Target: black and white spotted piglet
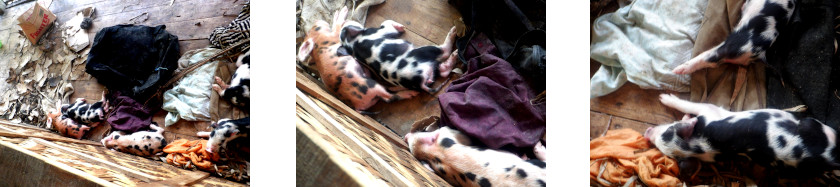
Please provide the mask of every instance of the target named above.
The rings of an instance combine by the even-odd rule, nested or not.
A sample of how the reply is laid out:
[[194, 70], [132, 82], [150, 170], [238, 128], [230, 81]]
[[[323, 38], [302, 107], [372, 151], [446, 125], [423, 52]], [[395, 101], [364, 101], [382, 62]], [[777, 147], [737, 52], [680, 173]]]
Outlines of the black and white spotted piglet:
[[212, 88], [224, 99], [230, 101], [233, 105], [244, 108], [247, 108], [250, 102], [250, 51], [249, 51], [239, 56], [236, 63], [237, 67], [238, 67], [232, 77], [230, 85], [225, 84], [220, 77], [216, 76], [215, 79], [216, 84], [212, 84]]
[[425, 46], [416, 48], [409, 42], [398, 38], [405, 32], [405, 27], [401, 24], [391, 20], [384, 21], [380, 27], [370, 28], [365, 28], [358, 22], [347, 20], [344, 25], [340, 34], [341, 42], [343, 46], [350, 50], [356, 59], [366, 64], [385, 80], [393, 85], [417, 91], [436, 92], [442, 85], [435, 88], [430, 88], [436, 77], [447, 77], [455, 64], [457, 51], [453, 52], [455, 32], [454, 25], [450, 30], [443, 44], [439, 46]]
[[211, 124], [213, 130], [209, 132], [198, 132], [196, 136], [203, 137], [209, 137], [206, 147], [206, 151], [212, 153], [218, 152], [220, 148], [225, 148], [227, 143], [234, 139], [242, 137], [247, 139], [249, 137], [250, 127], [250, 117], [246, 117], [244, 118], [235, 120], [227, 119], [223, 119], [218, 121]]
[[101, 121], [105, 120], [105, 115], [108, 109], [107, 102], [105, 102], [105, 94], [103, 91], [102, 99], [99, 101], [90, 104], [86, 103], [86, 98], [77, 98], [73, 104], [66, 104], [61, 106], [61, 112], [65, 117], [73, 120], [81, 124], [90, 125], [91, 127], [95, 127]]
[[795, 2], [794, 0], [746, 0], [742, 7], [742, 14], [740, 20], [732, 32], [723, 43], [704, 52], [675, 68], [673, 72], [677, 74], [688, 74], [703, 68], [711, 67], [715, 67], [720, 63], [731, 63], [735, 64], [746, 65], [756, 59], [765, 60], [765, 52], [774, 42], [782, 29], [787, 24], [793, 13]]
[[742, 155], [749, 157], [752, 162], [767, 166], [777, 166], [781, 169], [793, 169], [803, 176], [806, 176], [831, 169], [840, 168], [837, 162], [838, 149], [836, 149], [837, 134], [835, 130], [812, 118], [797, 119], [790, 113], [774, 109], [765, 109], [736, 112], [731, 112], [710, 104], [695, 103], [683, 100], [671, 95], [664, 94], [659, 97], [663, 104], [688, 114], [698, 115], [692, 118], [687, 115], [680, 121], [647, 129], [644, 136], [666, 155], [680, 160], [692, 157], [707, 162], [712, 162], [727, 159], [731, 159], [735, 156]]
[[[409, 150], [417, 159], [427, 163], [430, 169], [454, 186], [546, 186], [545, 161], [535, 159], [527, 161], [511, 153], [504, 152], [471, 146], [469, 138], [459, 132], [448, 127], [443, 127], [431, 132], [417, 132], [406, 134], [405, 139], [409, 146]], [[544, 150], [535, 149], [538, 158], [544, 158]]]
[[162, 152], [164, 147], [166, 147], [167, 143], [163, 135], [164, 129], [159, 127], [154, 121], [150, 126], [150, 131], [138, 131], [131, 134], [127, 134], [121, 131], [114, 131], [108, 136], [102, 139], [101, 142], [106, 148], [114, 149], [118, 151], [146, 157], [158, 155], [157, 154]]

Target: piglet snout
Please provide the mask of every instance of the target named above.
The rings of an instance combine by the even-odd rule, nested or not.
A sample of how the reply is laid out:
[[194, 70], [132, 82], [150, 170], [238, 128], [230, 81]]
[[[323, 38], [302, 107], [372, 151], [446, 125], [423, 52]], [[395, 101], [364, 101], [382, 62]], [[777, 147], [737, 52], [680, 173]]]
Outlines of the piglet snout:
[[652, 127], [648, 127], [645, 132], [644, 134], [644, 138], [647, 140], [652, 142], [651, 136], [653, 127], [652, 129]]
[[404, 136], [404, 141], [407, 142], [408, 142], [410, 138], [412, 135], [412, 133], [409, 133]]

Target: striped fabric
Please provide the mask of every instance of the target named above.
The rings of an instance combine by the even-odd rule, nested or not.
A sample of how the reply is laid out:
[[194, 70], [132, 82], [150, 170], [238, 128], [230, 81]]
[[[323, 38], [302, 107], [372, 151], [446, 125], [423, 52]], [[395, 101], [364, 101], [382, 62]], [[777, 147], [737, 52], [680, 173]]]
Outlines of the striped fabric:
[[[243, 8], [237, 17], [229, 25], [222, 27], [217, 27], [211, 34], [209, 39], [211, 44], [215, 47], [223, 49], [240, 41], [246, 39], [250, 38], [250, 6], [248, 2]], [[246, 43], [231, 51], [231, 53], [238, 53], [247, 51], [250, 49], [250, 45]]]

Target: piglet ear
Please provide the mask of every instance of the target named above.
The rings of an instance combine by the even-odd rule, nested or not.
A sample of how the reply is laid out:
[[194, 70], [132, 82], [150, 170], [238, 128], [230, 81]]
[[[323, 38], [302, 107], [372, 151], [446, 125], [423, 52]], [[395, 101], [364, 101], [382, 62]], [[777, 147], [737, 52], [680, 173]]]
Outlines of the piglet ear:
[[362, 29], [362, 28], [355, 25], [345, 25], [342, 29], [340, 36], [341, 40], [344, 41], [346, 37], [347, 38], [354, 38], [359, 34], [361, 33]]
[[680, 138], [684, 140], [688, 139], [694, 131], [698, 120], [697, 118], [691, 118], [683, 120], [682, 121], [681, 125], [677, 127], [677, 133]]
[[301, 62], [305, 62], [305, 61], [309, 56], [312, 51], [314, 46], [312, 44], [314, 43], [312, 38], [308, 38], [310, 39], [305, 40], [301, 45], [298, 52], [298, 60]]

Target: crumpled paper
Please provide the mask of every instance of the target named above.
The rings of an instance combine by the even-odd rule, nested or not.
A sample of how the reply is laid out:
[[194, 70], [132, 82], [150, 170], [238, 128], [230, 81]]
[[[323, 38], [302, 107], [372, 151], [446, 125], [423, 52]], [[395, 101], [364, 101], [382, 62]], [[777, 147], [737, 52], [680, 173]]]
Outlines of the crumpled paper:
[[89, 35], [80, 26], [86, 17], [90, 17], [94, 13], [95, 9], [94, 7], [88, 7], [78, 12], [77, 12], [76, 16], [64, 23], [62, 27], [62, 36], [64, 39], [64, 43], [71, 48], [73, 52], [77, 52], [87, 47], [90, 43], [89, 39]]
[[[0, 53], [0, 80], [0, 92], [0, 118], [17, 123], [33, 124], [39, 127], [46, 127], [46, 113], [55, 109], [59, 102], [68, 103], [73, 91], [72, 80], [88, 80], [92, 78], [84, 72], [84, 63], [90, 48], [81, 50], [77, 53], [65, 45], [51, 45], [53, 43], [62, 43], [60, 36], [61, 29], [55, 26], [46, 31], [38, 45], [33, 45], [22, 35], [17, 31], [12, 29], [0, 31], [0, 40], [5, 43]], [[1, 22], [0, 26], [13, 23]], [[48, 44], [53, 47], [41, 49]]]

